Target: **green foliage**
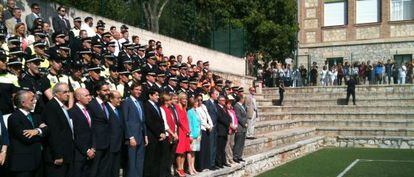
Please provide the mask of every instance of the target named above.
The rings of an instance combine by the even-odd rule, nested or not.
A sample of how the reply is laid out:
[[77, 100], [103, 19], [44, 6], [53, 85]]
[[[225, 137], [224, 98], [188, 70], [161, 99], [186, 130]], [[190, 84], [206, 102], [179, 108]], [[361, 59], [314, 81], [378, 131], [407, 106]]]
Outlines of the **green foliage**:
[[[263, 52], [265, 59], [274, 59], [283, 60], [288, 57], [293, 57], [293, 53], [296, 48], [298, 27], [297, 20], [297, 6], [296, 1], [292, 0], [185, 0], [170, 0], [163, 12], [159, 21], [159, 32], [164, 35], [168, 36], [207, 47], [211, 47], [212, 31], [224, 28], [229, 25], [234, 29], [242, 28], [245, 32], [245, 51], [254, 52]], [[85, 0], [56, 0], [54, 1], [72, 6], [93, 13], [102, 15], [109, 18], [146, 29], [142, 6], [141, 4], [143, 0]], [[105, 10], [101, 13], [101, 2], [104, 2], [103, 8]]]

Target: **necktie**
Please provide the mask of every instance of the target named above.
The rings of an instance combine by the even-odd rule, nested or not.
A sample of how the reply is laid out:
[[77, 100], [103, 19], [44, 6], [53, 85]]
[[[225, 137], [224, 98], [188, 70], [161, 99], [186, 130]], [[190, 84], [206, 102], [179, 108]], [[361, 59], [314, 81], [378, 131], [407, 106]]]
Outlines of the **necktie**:
[[86, 118], [87, 122], [89, 126], [90, 128], [91, 126], [91, 121], [86, 109], [84, 107], [82, 110]]
[[33, 119], [30, 113], [27, 115], [27, 118], [30, 122], [33, 127], [35, 127], [34, 124]]
[[117, 118], [119, 118], [119, 113], [118, 109], [115, 108], [114, 111], [116, 115]]
[[21, 23], [21, 19], [16, 19], [16, 23]]
[[142, 110], [138, 101], [136, 100], [135, 99], [135, 104], [137, 108], [139, 114], [139, 118], [142, 122], [143, 117], [142, 119], [143, 116], [142, 115]]
[[71, 130], [73, 134], [73, 125], [69, 115], [65, 106], [62, 106], [61, 109], [62, 109], [64, 113], [68, 123], [71, 129]]
[[106, 107], [104, 102], [101, 103], [102, 109], [106, 118], [108, 118], [108, 115]]

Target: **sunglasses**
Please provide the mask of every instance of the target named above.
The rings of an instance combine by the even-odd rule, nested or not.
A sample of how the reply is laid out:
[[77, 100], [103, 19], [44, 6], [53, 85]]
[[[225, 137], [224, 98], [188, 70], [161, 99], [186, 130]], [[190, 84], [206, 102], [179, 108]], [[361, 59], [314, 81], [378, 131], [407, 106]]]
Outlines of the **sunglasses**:
[[41, 61], [34, 61], [33, 64], [38, 65], [36, 66], [40, 65]]

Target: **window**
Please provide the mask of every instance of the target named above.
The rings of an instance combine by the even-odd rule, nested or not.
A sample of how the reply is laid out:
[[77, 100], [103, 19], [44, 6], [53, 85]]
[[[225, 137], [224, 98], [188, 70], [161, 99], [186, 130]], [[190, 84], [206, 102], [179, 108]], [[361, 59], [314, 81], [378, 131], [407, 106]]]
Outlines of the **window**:
[[380, 16], [380, 0], [357, 0], [356, 3], [356, 22], [357, 24], [362, 23], [370, 23], [379, 22]]
[[347, 13], [346, 8], [347, 10], [347, 5], [345, 0], [325, 0], [324, 3], [324, 26], [328, 26], [345, 25], [347, 22], [346, 17], [347, 19]]
[[414, 18], [414, 0], [391, 0], [391, 21], [408, 20], [413, 20]]

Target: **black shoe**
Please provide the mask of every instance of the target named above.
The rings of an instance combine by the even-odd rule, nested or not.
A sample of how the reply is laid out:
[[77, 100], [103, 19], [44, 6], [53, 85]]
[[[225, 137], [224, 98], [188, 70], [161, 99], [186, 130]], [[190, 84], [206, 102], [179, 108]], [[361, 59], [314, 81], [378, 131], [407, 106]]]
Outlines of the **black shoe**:
[[233, 159], [234, 162], [239, 163], [241, 162], [237, 159]]
[[245, 160], [240, 158], [240, 159], [237, 160], [240, 162], [245, 162]]
[[210, 170], [217, 170], [221, 168], [218, 166], [213, 166], [215, 167], [211, 167]]
[[231, 167], [231, 165], [226, 163], [225, 165], [224, 163], [224, 166], [229, 167]]
[[217, 165], [218, 170], [219, 169], [224, 168], [224, 166], [222, 165]]

